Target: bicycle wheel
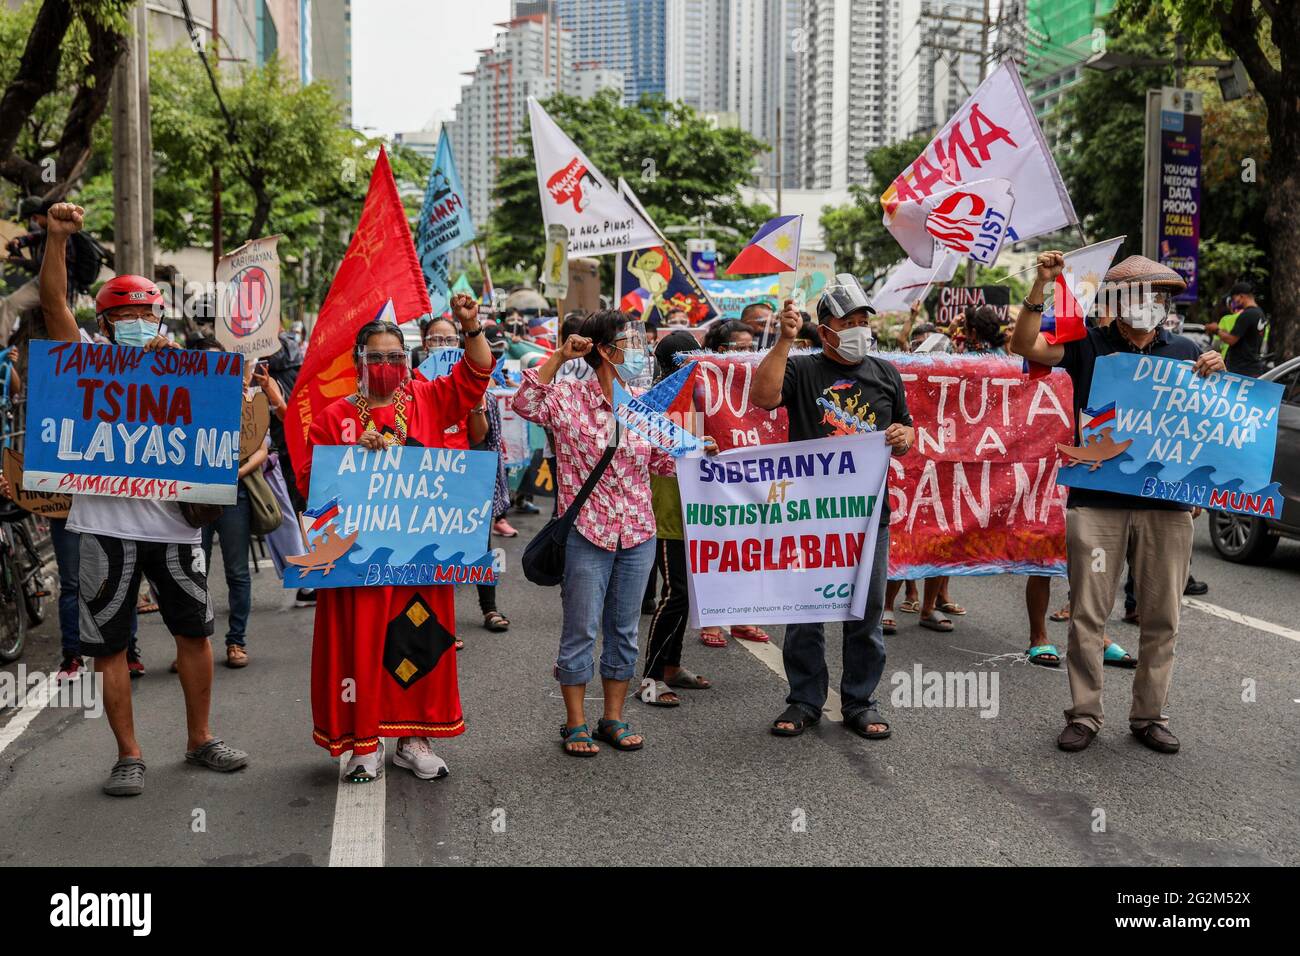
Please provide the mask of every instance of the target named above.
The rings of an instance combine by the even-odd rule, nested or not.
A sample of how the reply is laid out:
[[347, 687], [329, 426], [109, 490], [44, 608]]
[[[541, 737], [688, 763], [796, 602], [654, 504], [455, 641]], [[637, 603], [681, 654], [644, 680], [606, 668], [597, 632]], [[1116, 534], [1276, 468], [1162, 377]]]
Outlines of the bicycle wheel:
[[32, 538], [30, 530], [23, 523], [15, 526], [20, 544], [19, 565], [21, 572], [22, 591], [29, 625], [34, 628], [44, 622], [48, 600], [52, 592], [53, 579]]
[[0, 562], [0, 663], [7, 663], [17, 660], [23, 652], [27, 635], [27, 616], [19, 605], [20, 580], [12, 551], [6, 549]]

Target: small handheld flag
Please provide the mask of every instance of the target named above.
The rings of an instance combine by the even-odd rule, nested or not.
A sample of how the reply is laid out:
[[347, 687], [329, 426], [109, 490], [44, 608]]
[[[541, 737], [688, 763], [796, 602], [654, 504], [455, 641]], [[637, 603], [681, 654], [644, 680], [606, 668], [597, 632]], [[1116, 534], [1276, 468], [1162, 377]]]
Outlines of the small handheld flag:
[[798, 264], [802, 214], [772, 218], [760, 228], [727, 268], [726, 273], [732, 275], [760, 275], [797, 271]]

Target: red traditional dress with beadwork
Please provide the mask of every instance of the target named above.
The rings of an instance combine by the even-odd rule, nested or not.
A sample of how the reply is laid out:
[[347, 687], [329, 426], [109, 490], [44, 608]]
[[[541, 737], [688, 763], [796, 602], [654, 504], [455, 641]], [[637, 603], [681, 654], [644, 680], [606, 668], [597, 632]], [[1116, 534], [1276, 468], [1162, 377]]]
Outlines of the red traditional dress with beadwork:
[[[452, 737], [465, 731], [456, 676], [454, 585], [430, 585], [415, 587], [326, 588], [318, 590], [313, 643], [311, 691], [314, 741], [335, 756], [350, 750], [357, 756], [374, 752], [381, 737]], [[298, 464], [298, 486], [308, 494], [312, 449], [318, 445], [355, 444], [365, 429], [377, 430], [393, 443], [431, 447], [444, 446], [444, 430], [465, 419], [470, 409], [481, 402], [491, 379], [491, 367], [479, 368], [466, 358], [456, 364], [451, 374], [434, 381], [408, 380], [390, 405], [370, 409], [356, 397], [341, 399], [327, 407], [314, 421], [309, 434], [307, 461]]]

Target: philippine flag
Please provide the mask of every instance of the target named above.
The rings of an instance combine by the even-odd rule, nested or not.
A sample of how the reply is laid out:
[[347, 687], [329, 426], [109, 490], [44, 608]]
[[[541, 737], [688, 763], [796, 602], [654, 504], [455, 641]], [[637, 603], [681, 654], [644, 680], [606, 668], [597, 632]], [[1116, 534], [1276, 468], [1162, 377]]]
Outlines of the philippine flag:
[[772, 218], [758, 230], [748, 244], [730, 264], [725, 272], [731, 275], [762, 275], [797, 271], [798, 265], [802, 214]]
[[1112, 402], [1097, 409], [1084, 408], [1080, 416], [1082, 429], [1093, 430], [1100, 428], [1106, 424], [1114, 421], [1116, 417], [1116, 403]]
[[335, 496], [315, 509], [308, 509], [303, 512], [305, 518], [314, 519], [308, 530], [314, 531], [319, 530], [340, 514], [339, 497]]
[[1064, 270], [1054, 281], [1053, 298], [1050, 310], [1043, 313], [1042, 332], [1045, 340], [1051, 344], [1062, 344], [1083, 339], [1086, 335], [1085, 319], [1092, 310], [1098, 290], [1116, 254], [1126, 237], [1121, 236], [1074, 251], [1064, 256]]

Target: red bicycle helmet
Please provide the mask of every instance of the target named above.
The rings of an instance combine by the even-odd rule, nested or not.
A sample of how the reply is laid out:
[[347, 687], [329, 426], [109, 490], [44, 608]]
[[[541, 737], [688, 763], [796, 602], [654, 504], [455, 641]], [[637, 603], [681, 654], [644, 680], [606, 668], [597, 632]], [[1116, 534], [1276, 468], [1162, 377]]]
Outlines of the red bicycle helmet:
[[117, 307], [129, 305], [149, 305], [154, 307], [154, 313], [159, 314], [164, 306], [162, 293], [154, 283], [143, 276], [135, 275], [119, 275], [105, 282], [96, 295], [95, 306], [97, 316]]

